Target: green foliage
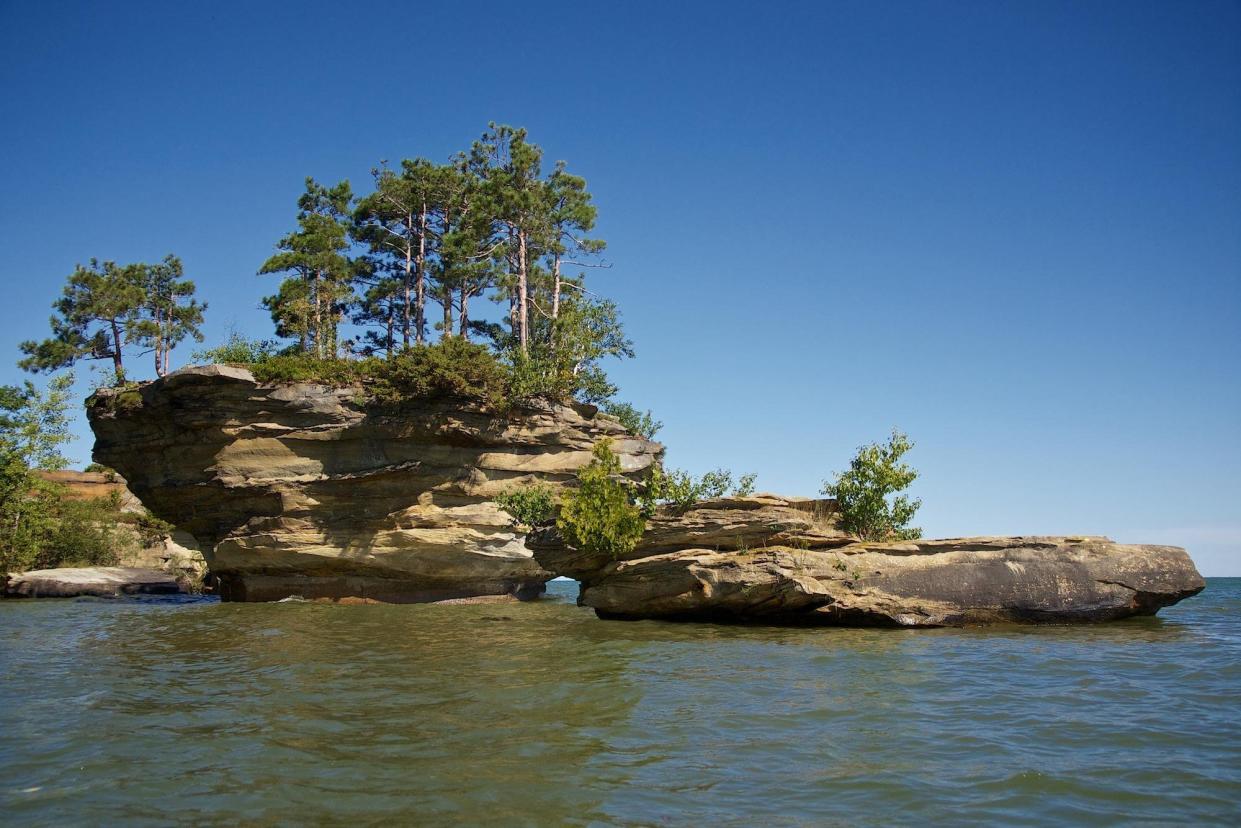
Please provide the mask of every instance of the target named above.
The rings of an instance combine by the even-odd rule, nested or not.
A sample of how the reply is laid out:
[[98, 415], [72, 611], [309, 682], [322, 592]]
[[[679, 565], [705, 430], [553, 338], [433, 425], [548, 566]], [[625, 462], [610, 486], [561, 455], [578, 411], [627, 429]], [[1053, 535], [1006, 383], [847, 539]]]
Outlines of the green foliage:
[[207, 306], [194, 299], [195, 286], [192, 281], [183, 279], [183, 267], [179, 257], [168, 255], [161, 263], [154, 265], [141, 265], [142, 312], [129, 324], [128, 341], [150, 350], [155, 356], [155, 370], [159, 377], [169, 372], [170, 351], [188, 336], [201, 343], [204, 339], [199, 329]]
[[68, 409], [74, 376], [71, 372], [51, 379], [45, 392], [40, 392], [29, 380], [22, 386], [0, 386], [0, 453], [13, 456], [25, 467], [51, 470], [63, 468], [69, 462], [59, 451], [71, 438], [69, 431], [70, 418]]
[[20, 348], [27, 357], [19, 362], [21, 368], [34, 372], [50, 372], [72, 365], [82, 358], [111, 360], [116, 384], [124, 383], [125, 371], [123, 361], [125, 347], [135, 345], [148, 348], [156, 354], [156, 372], [162, 375], [168, 369], [168, 352], [187, 335], [202, 341], [198, 329], [205, 307], [192, 298], [195, 290], [194, 282], [183, 279], [182, 263], [170, 254], [159, 265], [136, 263], [124, 265], [92, 259], [88, 266], [78, 265], [68, 279], [61, 296], [53, 305], [55, 314], [51, 319], [52, 336], [46, 340], [22, 342]]
[[573, 398], [590, 403], [602, 403], [615, 394], [616, 389], [598, 363], [605, 357], [628, 357], [633, 355], [632, 344], [624, 337], [617, 309], [612, 302], [568, 299], [562, 304], [560, 315], [554, 320], [544, 320], [533, 326], [535, 337], [524, 350], [515, 346], [504, 336], [498, 342], [513, 374], [513, 392], [516, 397], [542, 396], [560, 400]]
[[246, 365], [260, 382], [306, 382], [341, 387], [360, 382], [367, 376], [368, 362], [342, 359], [320, 359], [312, 354], [300, 353], [270, 355], [259, 362]]
[[537, 483], [509, 491], [496, 497], [497, 505], [514, 517], [519, 524], [532, 527], [548, 524], [554, 520], [556, 515], [556, 507], [554, 495], [550, 487], [544, 484]]
[[107, 564], [115, 561], [117, 541], [113, 536], [120, 503], [114, 500], [78, 501], [67, 499], [67, 488], [38, 478], [33, 469], [61, 469], [66, 463], [59, 449], [68, 439], [68, 406], [72, 375], [63, 375], [52, 380], [43, 394], [32, 385], [0, 387], [0, 572], [65, 565], [71, 563]]
[[665, 503], [683, 511], [698, 502], [727, 496], [746, 496], [753, 493], [756, 475], [752, 473], [743, 475], [735, 483], [731, 471], [722, 468], [707, 472], [701, 477], [696, 477], [684, 470], [678, 469], [666, 470], [660, 465], [655, 465], [644, 485], [640, 500], [643, 506], [643, 511], [649, 516], [658, 504]]
[[640, 412], [633, 405], [624, 402], [608, 401], [601, 406], [602, 410], [607, 414], [615, 418], [631, 433], [648, 439], [653, 439], [655, 435], [662, 427], [663, 423], [654, 419], [651, 411]]
[[312, 354], [300, 353], [273, 355], [261, 354], [258, 362], [244, 363], [260, 382], [308, 382], [338, 387], [361, 385], [365, 390], [363, 403], [374, 402], [384, 405], [400, 404], [403, 400], [454, 397], [478, 399], [498, 409], [506, 409], [513, 397], [508, 370], [486, 346], [454, 337], [429, 345], [415, 346], [389, 359], [372, 358], [356, 359], [320, 359]]
[[757, 477], [756, 473], [746, 473], [741, 476], [733, 488], [732, 495], [739, 497], [745, 497], [753, 494], [755, 489], [755, 484]]
[[[569, 173], [562, 161], [544, 176], [542, 148], [528, 140], [525, 129], [491, 123], [486, 132], [450, 164], [440, 166], [422, 158], [402, 160], [398, 170], [383, 164], [373, 169], [374, 191], [355, 199], [346, 181], [329, 189], [309, 178], [299, 204], [298, 229], [284, 237], [259, 272], [286, 274], [276, 293], [264, 299], [280, 336], [297, 339], [297, 350], [328, 361], [340, 357], [337, 327], [346, 318], [363, 330], [343, 344], [354, 353], [392, 357], [426, 343], [429, 301], [442, 305], [442, 321], [435, 323], [442, 340], [485, 336], [509, 371], [509, 398], [546, 397], [600, 403], [617, 391], [602, 368], [603, 359], [633, 356], [615, 304], [587, 291], [582, 275], [565, 274], [566, 268], [604, 266], [596, 260], [606, 243], [589, 237], [597, 214], [584, 178]], [[479, 298], [508, 306], [502, 322], [471, 318], [472, 300]]]
[[0, 573], [67, 566], [113, 565], [117, 562], [120, 551], [135, 542], [134, 536], [117, 530], [125, 521], [113, 499], [70, 499], [66, 487], [40, 479], [28, 473], [22, 476], [22, 486], [0, 485]]
[[322, 359], [332, 359], [338, 357], [338, 326], [347, 306], [355, 298], [352, 283], [356, 267], [348, 254], [353, 195], [348, 180], [329, 188], [308, 177], [305, 182], [306, 190], [299, 198], [298, 229], [284, 237], [277, 245], [278, 252], [262, 264], [259, 274], [289, 273], [275, 294], [262, 300], [270, 312], [279, 335], [298, 339], [299, 350]]
[[900, 459], [914, 446], [906, 435], [894, 429], [886, 444], [874, 443], [860, 447], [848, 470], [836, 474], [834, 480], [823, 483], [823, 493], [837, 500], [842, 514], [843, 529], [862, 539], [876, 541], [914, 539], [921, 536], [921, 529], [908, 526], [921, 504], [921, 499], [910, 500], [906, 495], [896, 494], [908, 488], [918, 476], [917, 472]]
[[634, 548], [645, 530], [645, 520], [639, 508], [631, 502], [631, 487], [620, 477], [621, 469], [619, 458], [613, 453], [610, 440], [605, 438], [594, 445], [592, 461], [578, 473], [579, 486], [565, 494], [557, 525], [569, 543], [588, 554], [605, 556], [611, 559], [619, 559]]
[[216, 347], [194, 352], [191, 357], [197, 364], [229, 364], [251, 366], [263, 363], [275, 356], [280, 351], [278, 343], [271, 340], [250, 339], [234, 329], [223, 344]]
[[413, 347], [390, 360], [369, 360], [364, 362], [373, 381], [372, 392], [377, 400], [383, 403], [398, 403], [405, 398], [458, 397], [481, 399], [502, 410], [513, 397], [507, 371], [487, 347], [456, 337], [451, 337], [434, 344]]

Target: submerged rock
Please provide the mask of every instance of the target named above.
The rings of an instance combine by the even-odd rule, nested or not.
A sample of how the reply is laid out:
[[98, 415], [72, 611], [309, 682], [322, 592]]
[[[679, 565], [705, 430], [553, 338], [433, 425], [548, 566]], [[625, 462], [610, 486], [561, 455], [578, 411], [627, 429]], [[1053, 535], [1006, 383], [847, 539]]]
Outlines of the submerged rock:
[[510, 517], [491, 502], [497, 494], [537, 479], [555, 486], [572, 481], [600, 437], [611, 437], [626, 475], [642, 475], [663, 451], [659, 444], [628, 434], [619, 423], [590, 406], [530, 402], [502, 415], [473, 400], [411, 401], [398, 409], [369, 408], [360, 388], [300, 383], [261, 384], [245, 369], [219, 365], [184, 369], [136, 388], [101, 391], [88, 402], [88, 416], [96, 437], [93, 459], [121, 472], [131, 490], [151, 512], [192, 536], [204, 553], [224, 600], [267, 601], [293, 596], [326, 600], [432, 601], [493, 594], [537, 595], [552, 574], [538, 565]]
[[8, 575], [4, 590], [5, 597], [14, 598], [63, 598], [84, 596], [107, 597], [146, 594], [177, 594], [184, 591], [175, 578], [168, 573], [158, 570], [133, 567], [81, 567], [38, 570]]
[[1151, 613], [1199, 592], [1206, 585], [1184, 550], [1177, 547], [1119, 544], [1102, 537], [993, 537], [864, 544], [840, 531], [834, 502], [760, 496], [700, 503], [682, 513], [664, 506], [651, 522], [652, 529], [633, 552], [618, 561], [592, 559], [565, 545], [552, 530], [531, 539], [537, 559], [546, 569], [581, 580], [580, 604], [594, 608], [601, 617], [691, 619], [819, 625], [899, 626], [953, 626], [1002, 622], [1048, 623], [1109, 620]]

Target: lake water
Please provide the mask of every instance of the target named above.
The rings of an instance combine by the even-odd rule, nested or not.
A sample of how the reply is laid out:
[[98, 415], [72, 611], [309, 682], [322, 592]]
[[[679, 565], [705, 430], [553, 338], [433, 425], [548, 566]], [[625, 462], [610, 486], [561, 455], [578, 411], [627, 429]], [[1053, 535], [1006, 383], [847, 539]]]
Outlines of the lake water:
[[299, 603], [226, 605], [211, 600], [0, 602], [0, 820], [12, 824], [465, 824], [777, 825], [1241, 823], [1241, 579], [1209, 579], [1206, 592], [1155, 617], [1097, 626], [929, 630], [812, 630], [599, 620], [573, 603], [576, 584], [555, 581], [550, 600], [518, 605], [346, 607]]

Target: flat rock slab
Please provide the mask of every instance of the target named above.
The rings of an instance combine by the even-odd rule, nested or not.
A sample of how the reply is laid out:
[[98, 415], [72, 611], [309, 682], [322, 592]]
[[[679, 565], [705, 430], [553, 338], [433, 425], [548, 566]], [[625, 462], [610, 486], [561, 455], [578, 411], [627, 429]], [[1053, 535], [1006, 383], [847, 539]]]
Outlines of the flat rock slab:
[[146, 594], [177, 594], [185, 592], [172, 575], [158, 570], [130, 567], [84, 567], [37, 570], [9, 575], [4, 591], [5, 598], [67, 598], [84, 596], [111, 597]]
[[1005, 623], [1065, 623], [1105, 621], [1150, 614], [1201, 591], [1205, 583], [1184, 549], [1168, 546], [1119, 544], [1102, 537], [1066, 536], [986, 537], [880, 543], [860, 542], [839, 531], [834, 504], [759, 495], [700, 502], [685, 510], [662, 508], [648, 523], [648, 533], [632, 551], [615, 560], [586, 554], [567, 545], [554, 529], [536, 533], [530, 540], [537, 560], [546, 570], [576, 578], [580, 583], [579, 603], [605, 618], [690, 620], [802, 625], [925, 627]]

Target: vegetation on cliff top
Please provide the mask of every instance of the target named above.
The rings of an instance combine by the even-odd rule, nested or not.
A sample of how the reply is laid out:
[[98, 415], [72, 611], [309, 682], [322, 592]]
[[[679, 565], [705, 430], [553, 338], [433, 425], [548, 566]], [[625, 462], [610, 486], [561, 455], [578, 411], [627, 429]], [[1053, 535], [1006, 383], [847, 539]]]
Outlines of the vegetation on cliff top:
[[88, 266], [78, 265], [68, 279], [61, 296], [53, 305], [55, 314], [50, 321], [53, 336], [41, 341], [25, 341], [19, 346], [26, 356], [18, 365], [31, 372], [49, 372], [68, 367], [83, 359], [111, 361], [114, 380], [119, 384], [125, 381], [124, 351], [128, 347], [137, 347], [154, 354], [156, 375], [163, 376], [169, 371], [171, 350], [188, 336], [203, 341], [199, 329], [206, 306], [194, 299], [195, 283], [183, 278], [183, 265], [178, 257], [170, 255], [158, 264], [135, 263], [122, 265], [92, 258]]
[[[616, 386], [608, 379], [601, 362], [634, 356], [615, 304], [586, 288], [584, 268], [608, 267], [600, 258], [606, 243], [592, 236], [598, 215], [585, 180], [568, 172], [564, 161], [545, 173], [543, 152], [524, 130], [494, 123], [467, 149], [443, 164], [409, 158], [390, 168], [385, 161], [372, 169], [372, 192], [356, 196], [348, 180], [328, 186], [308, 177], [297, 201], [296, 227], [277, 242], [275, 253], [258, 267], [258, 274], [281, 274], [276, 291], [262, 300], [275, 326], [275, 340], [255, 340], [234, 332], [224, 344], [194, 354], [196, 361], [246, 366], [262, 382], [311, 382], [337, 386], [362, 386], [365, 404], [393, 405], [409, 399], [472, 397], [500, 411], [533, 397], [596, 403], [630, 432], [651, 439], [662, 426], [651, 413], [615, 400]], [[154, 354], [155, 375], [163, 376], [170, 370], [170, 351], [188, 336], [203, 341], [199, 330], [206, 306], [194, 298], [194, 282], [185, 279], [180, 259], [170, 255], [157, 265], [92, 260], [71, 274], [55, 305], [51, 338], [23, 343], [20, 365], [31, 372], [56, 371], [82, 359], [110, 359], [118, 392], [106, 397], [106, 405], [119, 409], [142, 404], [137, 388], [126, 383], [125, 352], [140, 349]], [[731, 472], [720, 468], [699, 478], [677, 469], [653, 468], [639, 486], [615, 479], [611, 449], [601, 448], [559, 511], [563, 527], [584, 542], [616, 551], [624, 548], [632, 534], [633, 509], [639, 524], [659, 503], [686, 509], [696, 501], [753, 492], [754, 474], [734, 482]], [[912, 444], [897, 432], [887, 444], [861, 448], [849, 471], [837, 475], [823, 490], [839, 500], [847, 529], [867, 539], [918, 536], [908, 525], [920, 504], [898, 493], [906, 489], [917, 475], [899, 460]], [[48, 488], [28, 475], [32, 467], [47, 463], [14, 436], [68, 388], [55, 379], [44, 401], [28, 382], [25, 388], [5, 388], [4, 487], [0, 518], [17, 528], [1, 532], [35, 531]], [[500, 503], [525, 524], [551, 521], [557, 506], [549, 491], [537, 487], [501, 495]], [[8, 539], [7, 549], [39, 547], [45, 541]]]
[[[598, 218], [584, 179], [569, 173], [563, 161], [544, 175], [542, 149], [530, 142], [524, 129], [493, 124], [476, 142], [443, 165], [417, 157], [392, 168], [383, 163], [372, 170], [373, 192], [356, 197], [348, 180], [328, 187], [309, 177], [298, 201], [297, 228], [283, 238], [258, 272], [285, 276], [275, 293], [264, 299], [280, 338], [293, 341], [283, 352], [251, 354], [257, 375], [267, 379], [303, 378], [331, 382], [359, 377], [376, 381], [391, 394], [437, 392], [442, 380], [486, 398], [511, 400], [542, 396], [598, 403], [610, 399], [616, 390], [599, 364], [604, 358], [633, 356], [615, 304], [586, 289], [582, 268], [605, 266], [598, 258], [606, 244], [589, 236]], [[479, 349], [450, 345], [454, 340], [486, 342], [496, 364], [487, 365]], [[496, 318], [488, 318], [488, 306], [506, 307]], [[352, 337], [341, 336], [346, 321], [358, 332]], [[445, 364], [443, 358], [466, 360], [458, 369]], [[438, 321], [432, 321], [431, 304], [439, 305]], [[442, 350], [431, 347], [434, 330]]]
[[914, 445], [904, 433], [894, 429], [887, 443], [876, 443], [860, 446], [847, 471], [837, 473], [833, 480], [824, 483], [823, 493], [836, 499], [842, 514], [842, 528], [866, 541], [909, 540], [921, 537], [921, 530], [909, 525], [922, 502], [900, 493], [908, 488], [919, 474], [901, 459]]

